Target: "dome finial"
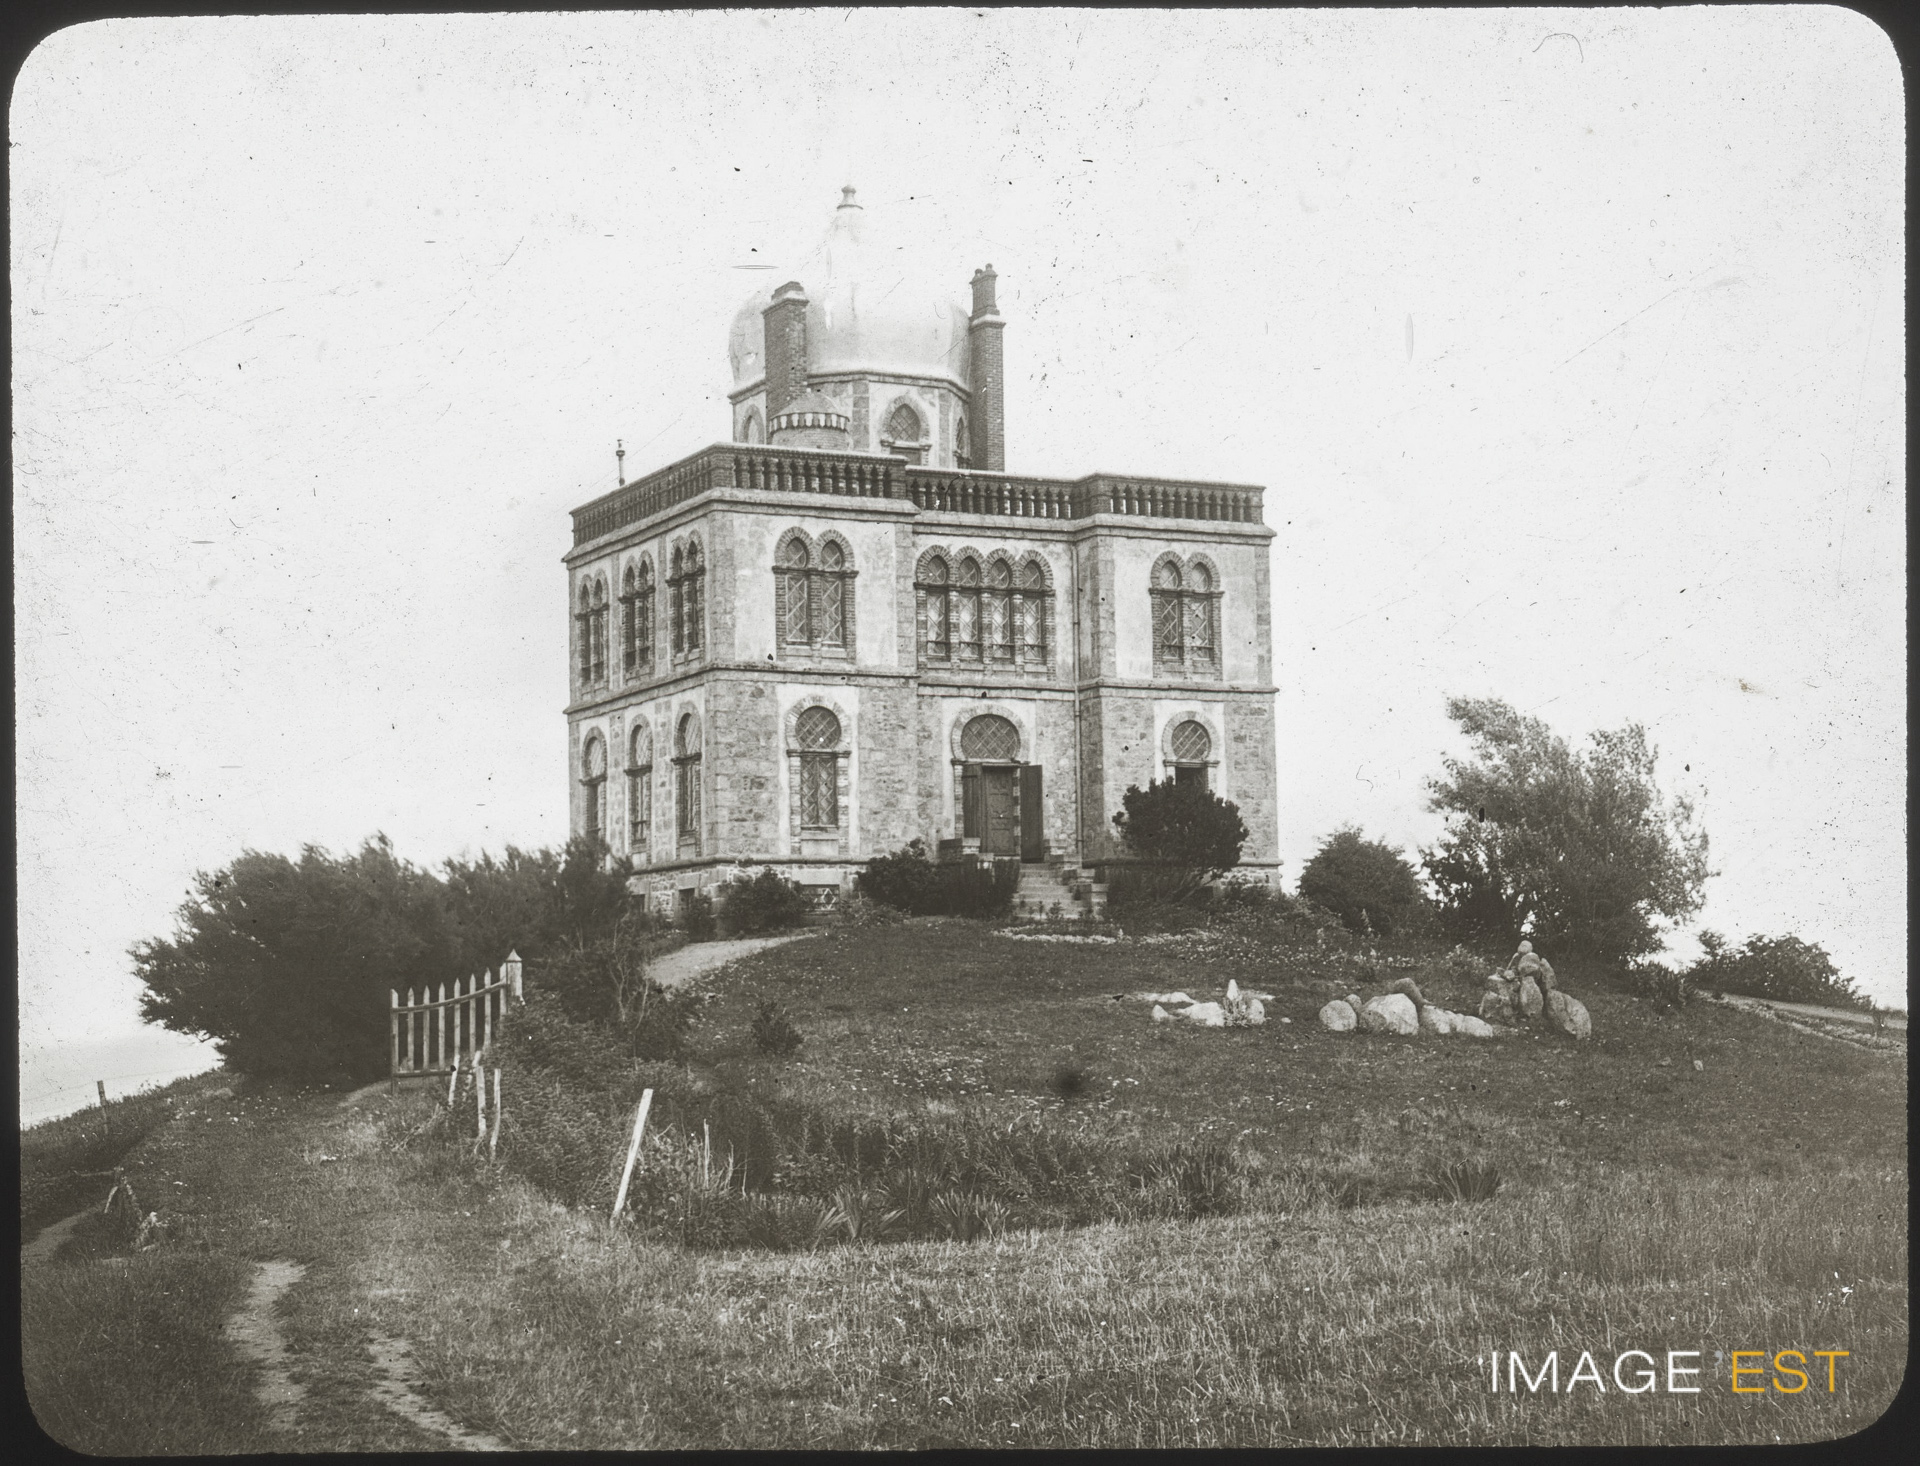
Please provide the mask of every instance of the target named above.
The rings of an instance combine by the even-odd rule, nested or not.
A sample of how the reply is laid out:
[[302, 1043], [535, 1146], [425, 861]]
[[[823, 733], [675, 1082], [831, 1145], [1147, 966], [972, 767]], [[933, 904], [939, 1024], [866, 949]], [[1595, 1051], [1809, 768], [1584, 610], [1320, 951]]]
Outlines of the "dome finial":
[[845, 185], [842, 190], [842, 200], [839, 206], [840, 209], [857, 208], [863, 207], [855, 201], [855, 188], [851, 185]]

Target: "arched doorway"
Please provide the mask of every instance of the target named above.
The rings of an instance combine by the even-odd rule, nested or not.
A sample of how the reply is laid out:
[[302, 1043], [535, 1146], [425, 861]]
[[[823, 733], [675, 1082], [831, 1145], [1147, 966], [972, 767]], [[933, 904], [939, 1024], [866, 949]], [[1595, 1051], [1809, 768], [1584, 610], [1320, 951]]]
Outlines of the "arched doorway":
[[1040, 766], [1021, 761], [1021, 734], [1011, 720], [999, 714], [983, 713], [971, 718], [962, 729], [960, 739], [962, 836], [978, 841], [981, 854], [1020, 857], [1034, 862], [1045, 858]]

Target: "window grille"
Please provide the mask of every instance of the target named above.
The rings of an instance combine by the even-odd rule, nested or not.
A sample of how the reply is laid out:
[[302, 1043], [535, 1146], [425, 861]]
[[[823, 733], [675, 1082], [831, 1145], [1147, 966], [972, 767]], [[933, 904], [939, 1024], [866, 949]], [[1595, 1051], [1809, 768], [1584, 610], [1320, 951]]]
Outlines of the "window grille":
[[1211, 736], [1204, 725], [1194, 720], [1185, 720], [1174, 727], [1170, 739], [1170, 749], [1174, 762], [1206, 762], [1211, 754]]
[[692, 713], [683, 716], [678, 725], [675, 738], [676, 829], [681, 838], [698, 837], [700, 817], [700, 771], [701, 753], [699, 724]]
[[628, 769], [628, 823], [629, 849], [644, 852], [650, 845], [652, 813], [653, 745], [651, 731], [644, 724], [634, 730], [630, 743], [630, 759]]
[[925, 607], [924, 651], [928, 660], [945, 661], [951, 658], [952, 593], [947, 562], [936, 554], [928, 558], [923, 567], [920, 585]]
[[590, 839], [603, 839], [605, 826], [605, 795], [606, 761], [604, 741], [595, 733], [586, 740], [582, 755], [582, 783], [586, 791], [584, 832]]
[[971, 719], [962, 730], [961, 749], [963, 758], [972, 761], [1009, 761], [1017, 759], [1020, 745], [1019, 731], [1006, 717], [994, 714], [982, 714]]
[[976, 661], [981, 660], [981, 568], [978, 561], [969, 556], [960, 561], [958, 577], [959, 587], [956, 594], [956, 654], [960, 659]]
[[812, 706], [802, 711], [796, 720], [796, 738], [802, 750], [812, 752], [829, 752], [837, 749], [841, 738], [841, 725], [835, 713], [826, 707]]

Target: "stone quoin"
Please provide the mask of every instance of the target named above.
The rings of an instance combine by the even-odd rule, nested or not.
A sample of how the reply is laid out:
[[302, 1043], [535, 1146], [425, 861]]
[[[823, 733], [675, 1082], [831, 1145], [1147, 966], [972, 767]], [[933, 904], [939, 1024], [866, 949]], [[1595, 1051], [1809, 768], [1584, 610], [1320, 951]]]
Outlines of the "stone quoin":
[[1157, 779], [1199, 782], [1237, 804], [1249, 831], [1241, 871], [1270, 882], [1277, 871], [1275, 723], [1267, 525], [1259, 486], [1099, 472], [1068, 480], [1005, 472], [1004, 329], [991, 264], [973, 274], [970, 304], [906, 275], [849, 187], [808, 264], [743, 303], [730, 328], [732, 438], [629, 482], [572, 512], [569, 743], [570, 833], [597, 835], [635, 867], [634, 888], [663, 911], [751, 866], [771, 864], [824, 901], [849, 888], [861, 863], [920, 838], [941, 859], [1020, 858], [1022, 897], [1096, 901], [1105, 870], [1126, 860], [1111, 820], [1127, 787]]

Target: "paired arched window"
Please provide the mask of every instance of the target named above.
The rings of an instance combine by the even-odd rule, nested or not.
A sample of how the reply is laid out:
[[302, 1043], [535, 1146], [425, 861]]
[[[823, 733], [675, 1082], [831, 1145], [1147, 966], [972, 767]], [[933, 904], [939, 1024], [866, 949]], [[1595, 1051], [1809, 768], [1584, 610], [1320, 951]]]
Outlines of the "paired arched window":
[[695, 537], [673, 548], [670, 561], [669, 586], [672, 655], [677, 658], [698, 655], [704, 646], [704, 610], [705, 568], [699, 540]]
[[1050, 656], [1053, 593], [1043, 559], [1033, 554], [1017, 564], [999, 553], [984, 561], [972, 550], [963, 550], [951, 559], [941, 551], [931, 551], [922, 559], [915, 585], [919, 601], [921, 661], [925, 664], [976, 664], [1028, 671], [1046, 671]]
[[784, 536], [775, 557], [777, 635], [781, 651], [831, 655], [846, 655], [853, 649], [854, 611], [853, 582], [855, 573], [849, 552], [838, 536], [829, 535], [815, 545], [802, 530], [794, 529]]
[[585, 686], [596, 686], [607, 681], [608, 603], [607, 584], [604, 576], [596, 575], [584, 581], [580, 588], [578, 609], [576, 613], [579, 681]]
[[623, 662], [624, 675], [629, 678], [651, 674], [653, 667], [654, 639], [654, 575], [650, 557], [643, 557], [637, 564], [629, 563], [624, 571], [621, 591]]
[[676, 729], [674, 743], [676, 833], [680, 842], [698, 842], [700, 824], [701, 731], [698, 717], [690, 712], [681, 717]]
[[648, 851], [651, 844], [653, 756], [653, 740], [650, 728], [643, 723], [634, 728], [629, 743], [629, 760], [627, 769], [629, 849], [638, 852]]
[[1154, 670], [1158, 674], [1217, 676], [1219, 669], [1219, 612], [1220, 594], [1213, 570], [1198, 556], [1183, 563], [1176, 555], [1166, 554], [1154, 565], [1151, 584]]
[[607, 766], [605, 742], [597, 732], [588, 736], [583, 746], [581, 757], [581, 782], [585, 793], [582, 830], [588, 838], [604, 841], [606, 825], [605, 787]]

